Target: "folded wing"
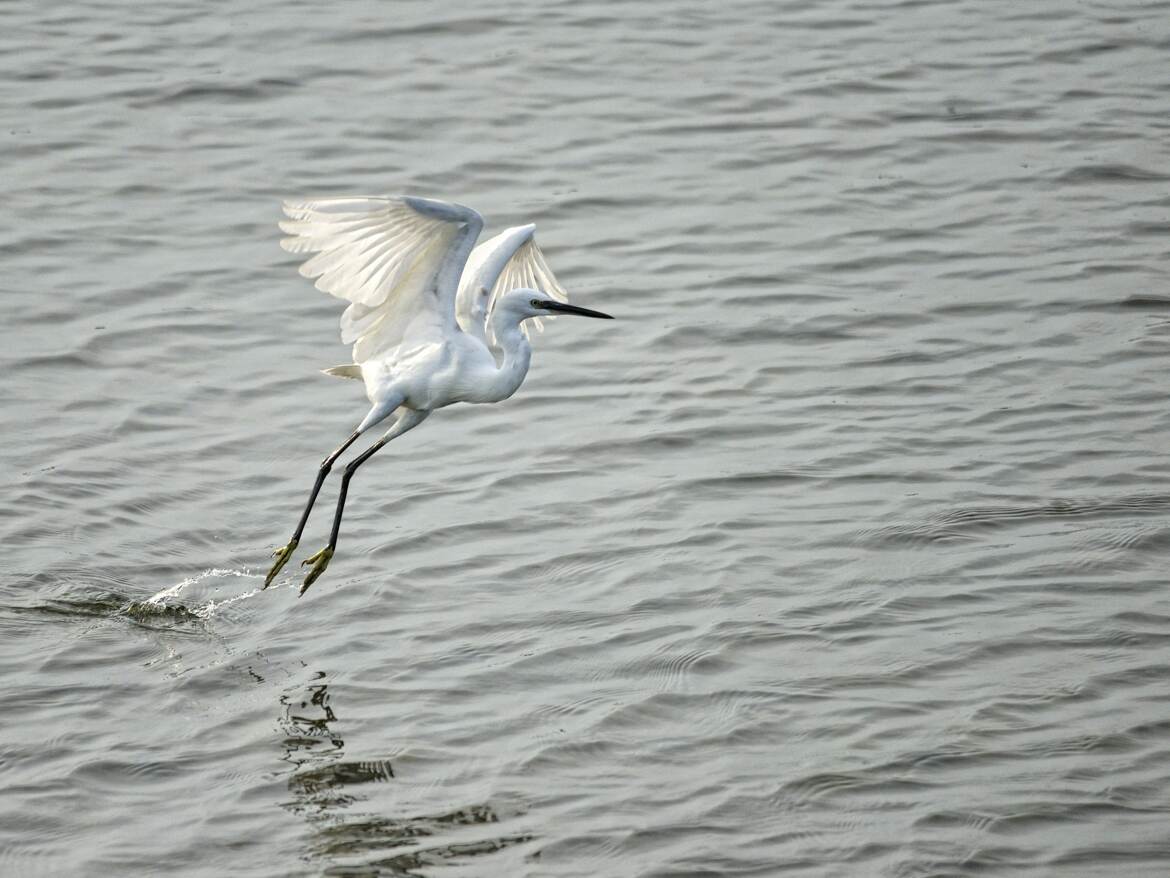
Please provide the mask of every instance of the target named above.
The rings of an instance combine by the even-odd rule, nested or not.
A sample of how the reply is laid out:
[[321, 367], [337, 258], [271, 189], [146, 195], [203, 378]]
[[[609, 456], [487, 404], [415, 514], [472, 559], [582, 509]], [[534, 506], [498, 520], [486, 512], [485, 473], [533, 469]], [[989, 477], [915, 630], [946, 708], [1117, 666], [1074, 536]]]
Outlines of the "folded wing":
[[298, 269], [303, 276], [316, 279], [316, 288], [351, 303], [341, 318], [342, 341], [353, 344], [353, 361], [359, 364], [382, 352], [407, 342], [445, 336], [456, 329], [455, 302], [459, 279], [472, 248], [482, 228], [482, 218], [472, 209], [454, 204], [409, 196], [327, 198], [285, 203], [283, 209], [289, 219], [279, 225], [289, 236], [280, 242], [287, 252], [315, 254]]

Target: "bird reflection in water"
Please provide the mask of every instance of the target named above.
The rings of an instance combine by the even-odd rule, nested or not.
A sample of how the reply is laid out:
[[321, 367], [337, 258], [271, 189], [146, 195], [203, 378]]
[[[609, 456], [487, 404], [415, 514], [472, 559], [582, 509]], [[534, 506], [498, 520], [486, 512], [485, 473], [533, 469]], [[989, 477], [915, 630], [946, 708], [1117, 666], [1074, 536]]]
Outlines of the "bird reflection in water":
[[[341, 750], [345, 743], [330, 729], [330, 724], [338, 721], [329, 702], [328, 683], [322, 682], [308, 686], [306, 690], [287, 691], [279, 697], [284, 709], [282, 725], [287, 734], [284, 742], [286, 749], [285, 760], [299, 767], [309, 760], [305, 754], [320, 753], [319, 746], [326, 741], [335, 750]], [[327, 678], [325, 672], [315, 672], [313, 679], [323, 681]]]
[[358, 806], [369, 798], [361, 788], [394, 780], [394, 769], [388, 760], [351, 761], [343, 759], [345, 743], [338, 731], [340, 722], [333, 709], [326, 674], [318, 671], [309, 685], [286, 691], [281, 697], [284, 760], [295, 767], [287, 783], [292, 799], [282, 805], [289, 811], [306, 817], [314, 831], [308, 845], [307, 858], [327, 865], [328, 870], [357, 870], [354, 874], [420, 876], [422, 867], [461, 863], [533, 840], [529, 834], [513, 834], [484, 838], [482, 826], [501, 822], [491, 805], [481, 804], [439, 814], [398, 817], [360, 811]]
[[286, 806], [294, 812], [322, 812], [358, 801], [359, 797], [347, 791], [347, 787], [368, 782], [384, 781], [394, 777], [390, 761], [348, 762], [342, 760], [344, 742], [335, 727], [339, 721], [330, 703], [329, 688], [324, 671], [314, 674], [315, 682], [303, 688], [285, 692], [280, 699], [283, 709], [281, 724], [285, 733], [283, 759], [297, 769], [289, 779], [289, 788], [295, 799]]

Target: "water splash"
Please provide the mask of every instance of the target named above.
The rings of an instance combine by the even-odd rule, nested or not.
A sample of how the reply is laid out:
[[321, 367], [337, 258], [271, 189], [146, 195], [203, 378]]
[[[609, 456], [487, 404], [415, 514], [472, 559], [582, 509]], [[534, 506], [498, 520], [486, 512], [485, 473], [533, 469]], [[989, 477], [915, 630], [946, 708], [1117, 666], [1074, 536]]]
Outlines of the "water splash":
[[[261, 591], [259, 587], [218, 600], [208, 594], [207, 590], [197, 588], [208, 582], [233, 577], [259, 580], [260, 576], [249, 571], [218, 568], [211, 568], [160, 591], [143, 601], [134, 601], [123, 608], [122, 613], [138, 620], [160, 617], [207, 621], [227, 606], [249, 599]], [[217, 584], [209, 591], [218, 592], [221, 586]]]

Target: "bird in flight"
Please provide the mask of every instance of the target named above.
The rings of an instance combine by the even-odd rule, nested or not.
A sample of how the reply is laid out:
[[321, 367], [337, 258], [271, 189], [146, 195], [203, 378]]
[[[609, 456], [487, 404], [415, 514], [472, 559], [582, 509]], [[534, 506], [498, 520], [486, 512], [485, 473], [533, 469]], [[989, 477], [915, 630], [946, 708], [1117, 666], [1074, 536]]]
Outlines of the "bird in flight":
[[490, 403], [508, 399], [522, 384], [530, 365], [529, 325], [540, 326], [540, 319], [562, 314], [611, 319], [610, 315], [570, 304], [535, 241], [533, 224], [511, 228], [475, 247], [484, 223], [478, 212], [462, 205], [417, 197], [334, 197], [285, 203], [282, 247], [291, 253], [314, 254], [299, 269], [303, 276], [316, 279], [316, 288], [350, 303], [341, 317], [341, 340], [352, 345], [353, 363], [324, 370], [327, 375], [362, 380], [372, 407], [351, 435], [321, 462], [307, 504], [288, 544], [276, 550], [264, 587], [270, 584], [295, 551], [321, 488], [334, 463], [365, 431], [390, 418], [386, 433], [345, 467], [328, 545], [301, 563], [311, 566], [300, 591], [301, 595], [318, 579], [334, 556], [349, 484], [356, 469], [393, 439], [421, 424], [433, 410], [459, 402]]

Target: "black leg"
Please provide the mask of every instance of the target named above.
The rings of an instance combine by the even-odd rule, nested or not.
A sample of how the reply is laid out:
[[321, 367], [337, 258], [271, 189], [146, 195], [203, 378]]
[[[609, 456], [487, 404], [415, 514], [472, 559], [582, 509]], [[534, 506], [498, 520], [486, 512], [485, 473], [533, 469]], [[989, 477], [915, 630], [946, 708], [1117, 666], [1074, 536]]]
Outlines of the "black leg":
[[302, 566], [312, 565], [299, 593], [303, 595], [310, 586], [325, 570], [334, 554], [350, 481], [356, 469], [394, 438], [401, 435], [419, 424], [429, 415], [429, 411], [422, 411], [403, 408], [400, 412], [394, 424], [383, 437], [349, 463], [345, 468], [342, 480], [329, 544], [314, 555], [304, 560]]
[[361, 431], [355, 431], [344, 443], [322, 461], [308, 501], [289, 543], [274, 552], [275, 561], [266, 578], [263, 588], [267, 588], [291, 556], [298, 544], [310, 514], [323, 484], [333, 465], [340, 456], [361, 435]]
[[333, 452], [321, 463], [316, 480], [305, 508], [298, 524], [293, 534], [292, 540], [298, 542], [307, 523], [308, 518], [322, 486], [333, 465], [336, 461], [361, 434], [355, 431], [344, 443]]
[[357, 468], [385, 445], [388, 440], [384, 438], [374, 444], [364, 452], [358, 456], [346, 466], [342, 478], [338, 501], [329, 542], [329, 548], [334, 551], [338, 539], [344, 506], [346, 500], [349, 482]]
[[388, 437], [383, 437], [346, 466], [342, 479], [339, 496], [329, 543], [326, 547], [302, 562], [302, 566], [313, 565], [306, 577], [299, 593], [301, 597], [325, 569], [334, 553], [339, 533], [343, 510], [347, 495], [349, 482], [357, 468], [390, 441]]

